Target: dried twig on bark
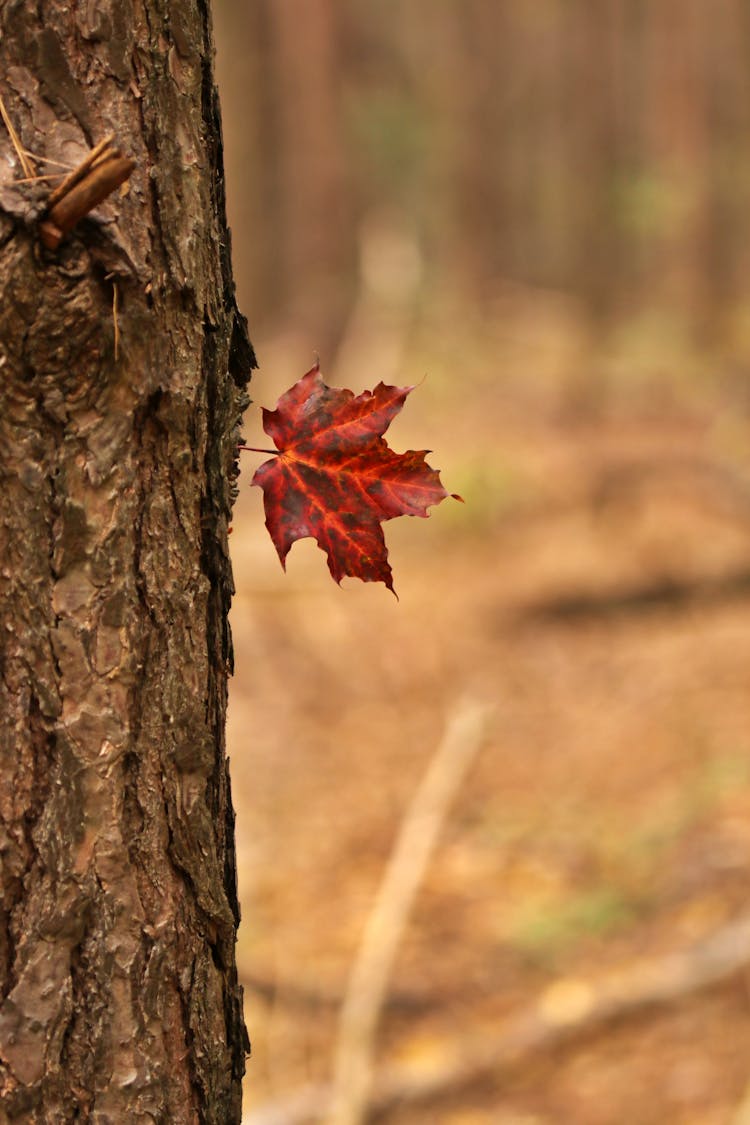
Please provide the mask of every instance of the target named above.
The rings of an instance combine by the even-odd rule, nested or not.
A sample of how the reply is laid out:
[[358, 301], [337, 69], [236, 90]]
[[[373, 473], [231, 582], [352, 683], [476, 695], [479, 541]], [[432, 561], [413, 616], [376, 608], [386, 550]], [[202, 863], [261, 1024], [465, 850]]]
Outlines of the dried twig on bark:
[[47, 204], [46, 215], [39, 227], [41, 241], [47, 249], [56, 250], [63, 237], [86, 215], [129, 178], [135, 167], [135, 161], [123, 155], [119, 149], [111, 144], [115, 135], [109, 135], [96, 145], [76, 168], [50, 194]]
[[16, 131], [8, 114], [2, 97], [0, 97], [0, 115], [5, 125], [18, 158], [25, 177], [30, 178], [35, 177], [36, 170], [32, 160], [22, 145]]

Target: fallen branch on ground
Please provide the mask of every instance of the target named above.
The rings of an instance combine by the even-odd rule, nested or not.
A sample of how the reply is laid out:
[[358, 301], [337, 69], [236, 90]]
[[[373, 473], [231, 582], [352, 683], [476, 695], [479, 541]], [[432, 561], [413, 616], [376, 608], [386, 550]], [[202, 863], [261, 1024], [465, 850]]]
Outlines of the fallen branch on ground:
[[386, 995], [393, 966], [411, 910], [454, 796], [483, 742], [488, 707], [475, 702], [467, 702], [457, 707], [406, 812], [374, 903], [366, 923], [361, 945], [355, 958], [340, 1015], [329, 1121], [331, 1125], [359, 1125], [364, 1119], [370, 1098], [374, 1065], [374, 1038]]
[[583, 621], [649, 614], [656, 611], [679, 612], [689, 608], [712, 607], [747, 598], [750, 593], [750, 568], [744, 566], [723, 575], [692, 578], [663, 578], [630, 587], [622, 587], [601, 591], [583, 590], [579, 592], [560, 593], [522, 607], [513, 616], [513, 623], [540, 622], [576, 623]]
[[[381, 1113], [400, 1102], [423, 1103], [455, 1093], [479, 1081], [496, 1078], [502, 1073], [519, 1067], [531, 1057], [598, 1032], [612, 1023], [666, 1006], [724, 982], [750, 966], [750, 913], [732, 922], [689, 949], [630, 965], [598, 980], [563, 979], [551, 984], [527, 1010], [508, 1020], [498, 1035], [483, 1032], [448, 1043], [435, 1072], [423, 1073], [404, 1066], [385, 1066], [374, 1078], [368, 1111]], [[243, 1117], [243, 1125], [299, 1125], [323, 1119], [330, 1109], [332, 1089], [327, 1084], [309, 1085], [287, 1098], [266, 1103]]]

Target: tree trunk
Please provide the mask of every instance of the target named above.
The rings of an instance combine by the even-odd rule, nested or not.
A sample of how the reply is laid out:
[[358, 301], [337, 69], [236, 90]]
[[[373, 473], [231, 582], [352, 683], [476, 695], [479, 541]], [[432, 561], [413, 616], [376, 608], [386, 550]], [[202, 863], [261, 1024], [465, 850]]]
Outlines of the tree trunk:
[[232, 658], [227, 615], [233, 585], [227, 547], [240, 414], [254, 357], [234, 297], [225, 213], [218, 100], [213, 83], [210, 16], [205, 0], [109, 0], [63, 4], [7, 0], [0, 8], [0, 90], [9, 118], [41, 171], [58, 170], [41, 157], [73, 165], [111, 131], [137, 165], [128, 186], [81, 221], [55, 252], [41, 247], [37, 222], [50, 184], [13, 185], [24, 173], [4, 126], [0, 124], [0, 726], [0, 1122], [238, 1122], [246, 1041], [234, 951], [238, 919], [231, 797], [224, 744], [227, 680]]

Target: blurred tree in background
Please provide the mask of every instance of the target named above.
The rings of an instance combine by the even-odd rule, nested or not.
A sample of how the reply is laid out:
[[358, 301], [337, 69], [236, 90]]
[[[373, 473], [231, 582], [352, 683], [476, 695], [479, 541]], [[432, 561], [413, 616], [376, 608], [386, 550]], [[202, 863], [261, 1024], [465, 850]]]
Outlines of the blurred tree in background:
[[267, 0], [235, 7], [217, 0], [218, 33], [227, 35], [227, 57], [220, 61], [234, 164], [241, 170], [242, 193], [233, 202], [234, 225], [249, 233], [237, 248], [239, 283], [260, 320], [313, 328], [320, 348], [331, 348], [341, 336], [358, 284], [357, 247], [363, 226], [376, 205], [414, 233], [424, 262], [422, 298], [438, 289], [493, 316], [494, 300], [507, 284], [558, 291], [574, 299], [594, 333], [655, 315], [701, 344], [725, 343], [732, 334], [747, 334], [745, 307], [750, 280], [747, 228], [750, 18], [740, 0], [667, 0], [655, 6], [639, 0], [535, 0], [531, 3], [493, 4], [483, 0], [368, 4], [361, 0]]

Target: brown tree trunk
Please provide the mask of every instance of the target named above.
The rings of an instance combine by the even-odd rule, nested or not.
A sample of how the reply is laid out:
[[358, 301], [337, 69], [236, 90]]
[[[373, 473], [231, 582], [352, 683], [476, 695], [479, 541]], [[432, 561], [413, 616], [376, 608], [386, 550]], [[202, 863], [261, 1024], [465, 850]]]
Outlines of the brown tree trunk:
[[41, 158], [75, 164], [110, 131], [137, 164], [126, 193], [117, 193], [81, 222], [54, 253], [40, 247], [37, 220], [50, 185], [13, 185], [24, 173], [4, 126], [0, 124], [0, 1054], [0, 1122], [238, 1122], [246, 1040], [234, 952], [237, 921], [232, 808], [224, 744], [227, 677], [232, 659], [227, 614], [232, 588], [227, 539], [236, 462], [237, 427], [253, 356], [234, 298], [224, 206], [220, 122], [213, 79], [210, 16], [205, 0], [105, 0], [101, 4], [7, 1], [0, 6], [0, 95], [24, 146], [37, 156], [37, 171], [57, 170]]

